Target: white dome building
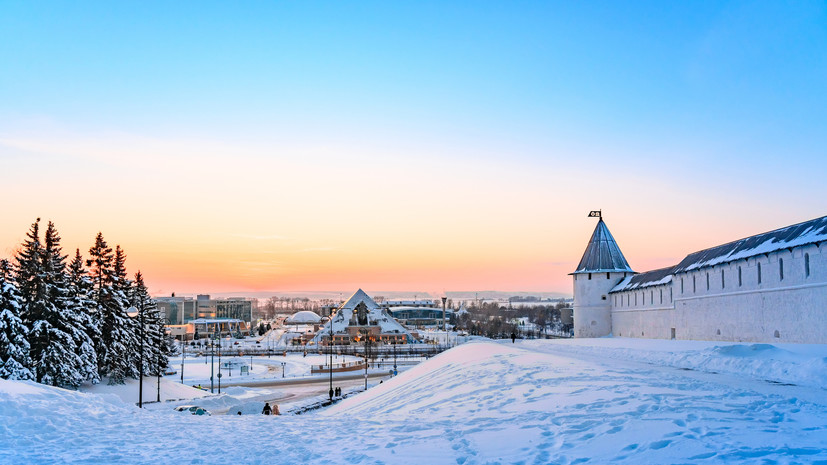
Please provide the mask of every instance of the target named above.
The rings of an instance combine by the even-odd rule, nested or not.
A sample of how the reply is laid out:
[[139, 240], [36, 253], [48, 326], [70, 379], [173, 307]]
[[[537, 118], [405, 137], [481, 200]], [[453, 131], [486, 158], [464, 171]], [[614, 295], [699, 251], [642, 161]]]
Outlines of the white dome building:
[[321, 317], [314, 312], [310, 311], [300, 311], [288, 317], [285, 323], [291, 325], [298, 325], [317, 324], [321, 322]]

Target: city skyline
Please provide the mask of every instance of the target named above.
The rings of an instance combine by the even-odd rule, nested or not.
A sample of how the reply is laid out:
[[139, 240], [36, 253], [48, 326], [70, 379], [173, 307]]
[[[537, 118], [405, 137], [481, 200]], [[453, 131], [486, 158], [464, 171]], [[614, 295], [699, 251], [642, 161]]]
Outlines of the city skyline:
[[0, 258], [11, 257], [36, 217], [56, 222], [66, 252], [87, 254], [97, 232], [125, 249], [130, 275], [141, 269], [153, 294], [288, 291], [418, 290], [433, 292], [487, 290], [571, 293], [571, 277], [596, 222], [586, 214], [598, 208], [634, 271], [672, 265], [691, 252], [825, 215], [822, 173], [827, 142], [827, 7], [819, 3], [577, 4], [508, 3], [336, 4], [177, 5], [87, 3], [82, 6], [48, 3], [5, 5], [0, 26], [0, 178], [6, 195], [0, 229]]

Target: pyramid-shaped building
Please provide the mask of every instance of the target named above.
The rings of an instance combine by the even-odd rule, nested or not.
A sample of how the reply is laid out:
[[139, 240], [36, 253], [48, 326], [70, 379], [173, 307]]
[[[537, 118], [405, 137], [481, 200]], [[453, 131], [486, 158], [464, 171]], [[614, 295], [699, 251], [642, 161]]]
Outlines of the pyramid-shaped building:
[[331, 318], [316, 335], [313, 340], [316, 344], [329, 344], [331, 336], [335, 345], [347, 345], [357, 343], [364, 343], [367, 339], [372, 343], [412, 343], [417, 341], [410, 331], [392, 317], [389, 312], [381, 307], [360, 288], [343, 304], [337, 308]]

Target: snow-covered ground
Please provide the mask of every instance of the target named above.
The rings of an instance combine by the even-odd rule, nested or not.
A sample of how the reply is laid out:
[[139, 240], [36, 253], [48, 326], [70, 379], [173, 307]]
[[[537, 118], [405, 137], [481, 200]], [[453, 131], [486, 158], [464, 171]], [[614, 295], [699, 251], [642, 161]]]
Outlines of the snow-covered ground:
[[[213, 373], [217, 383], [217, 375], [221, 365], [222, 383], [229, 384], [254, 380], [292, 378], [311, 375], [311, 366], [327, 366], [329, 357], [310, 352], [307, 356], [295, 353], [291, 353], [286, 356], [281, 355], [269, 357], [256, 356], [252, 357], [221, 357], [220, 366], [218, 357], [186, 357], [184, 367], [184, 384], [199, 384], [208, 386], [211, 373]], [[361, 362], [361, 357], [342, 355], [334, 355], [334, 367], [338, 367], [342, 364], [355, 364]], [[180, 381], [181, 369], [181, 355], [170, 359], [171, 369], [177, 370], [178, 374], [166, 376], [167, 379]], [[242, 365], [250, 370], [246, 374], [241, 373]]]
[[827, 368], [827, 346], [759, 345], [607, 338], [591, 340], [557, 341], [480, 342], [461, 345], [329, 408], [296, 416], [235, 415], [199, 417], [162, 410], [140, 410], [112, 395], [73, 392], [24, 382], [0, 381], [0, 463], [419, 463], [423, 464], [556, 463], [827, 463]]

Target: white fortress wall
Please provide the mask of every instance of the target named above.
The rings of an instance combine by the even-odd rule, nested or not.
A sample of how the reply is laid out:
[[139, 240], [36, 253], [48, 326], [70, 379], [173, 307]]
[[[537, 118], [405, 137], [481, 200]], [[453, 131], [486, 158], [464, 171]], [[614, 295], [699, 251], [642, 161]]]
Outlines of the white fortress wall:
[[[827, 343], [827, 251], [824, 243], [821, 247], [811, 244], [676, 274], [670, 284], [611, 293], [613, 333], [618, 336], [633, 337], [671, 338], [674, 327], [676, 339], [714, 340], [756, 342]], [[673, 303], [669, 303], [666, 296], [672, 292]], [[760, 264], [761, 283], [757, 282]], [[659, 299], [662, 292], [664, 296], [663, 304]]]
[[641, 289], [617, 292], [612, 294], [613, 305], [616, 301], [618, 306], [613, 306], [612, 323], [614, 335], [620, 337], [671, 338], [671, 328], [674, 327], [673, 320], [673, 306], [670, 300], [672, 288], [671, 284], [662, 284], [664, 285], [651, 286]]
[[[820, 248], [813, 244], [779, 251], [746, 259], [676, 275], [675, 284], [680, 286], [680, 277], [686, 283], [684, 294], [677, 294], [675, 300], [675, 322], [679, 339], [695, 339], [758, 342], [827, 343], [827, 256], [824, 244]], [[710, 287], [705, 286], [707, 273], [710, 277]], [[805, 262], [809, 262], [809, 277], [806, 272]], [[696, 285], [694, 293], [691, 282], [694, 277]], [[740, 284], [738, 280], [739, 268], [741, 275]], [[720, 278], [723, 271], [724, 283]]]

